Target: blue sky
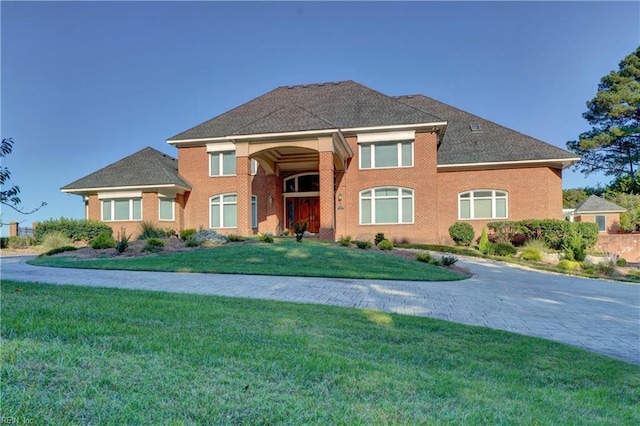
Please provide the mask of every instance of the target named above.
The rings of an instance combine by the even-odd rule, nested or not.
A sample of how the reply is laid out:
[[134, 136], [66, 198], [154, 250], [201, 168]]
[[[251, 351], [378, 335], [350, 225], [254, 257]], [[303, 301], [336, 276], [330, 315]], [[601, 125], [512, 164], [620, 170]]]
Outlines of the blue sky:
[[[83, 218], [84, 208], [80, 197], [61, 193], [59, 188], [149, 145], [176, 157], [177, 153], [166, 139], [279, 86], [345, 80], [354, 80], [388, 95], [421, 93], [565, 149], [565, 143], [589, 128], [582, 116], [586, 102], [595, 95], [600, 78], [617, 68], [620, 61], [640, 44], [640, 4], [636, 2], [408, 2], [230, 3], [208, 2], [1, 2], [1, 134], [14, 140], [14, 152], [2, 161], [22, 190], [23, 207], [28, 209], [45, 200], [49, 205], [31, 216], [21, 216], [4, 207], [1, 221], [38, 221], [60, 217]], [[564, 170], [564, 187], [594, 186], [610, 179]]]

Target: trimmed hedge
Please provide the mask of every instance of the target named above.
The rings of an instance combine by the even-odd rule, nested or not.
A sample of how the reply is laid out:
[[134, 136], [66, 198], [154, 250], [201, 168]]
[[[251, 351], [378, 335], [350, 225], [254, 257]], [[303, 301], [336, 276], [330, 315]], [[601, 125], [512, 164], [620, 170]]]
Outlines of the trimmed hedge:
[[512, 242], [519, 237], [524, 236], [529, 239], [542, 239], [548, 247], [555, 250], [564, 250], [571, 244], [570, 242], [576, 235], [580, 238], [582, 245], [585, 249], [593, 247], [596, 244], [598, 236], [598, 227], [596, 223], [574, 222], [570, 222], [562, 220], [548, 219], [540, 220], [504, 221], [487, 223], [487, 227], [492, 230], [492, 236], [494, 241], [501, 242]]
[[84, 220], [62, 218], [58, 219], [53, 219], [42, 222], [37, 225], [34, 232], [34, 237], [41, 244], [44, 240], [46, 235], [55, 232], [59, 232], [66, 236], [73, 241], [85, 241], [90, 242], [101, 234], [106, 233], [111, 236], [113, 232], [112, 228], [106, 224], [102, 222], [94, 220]]

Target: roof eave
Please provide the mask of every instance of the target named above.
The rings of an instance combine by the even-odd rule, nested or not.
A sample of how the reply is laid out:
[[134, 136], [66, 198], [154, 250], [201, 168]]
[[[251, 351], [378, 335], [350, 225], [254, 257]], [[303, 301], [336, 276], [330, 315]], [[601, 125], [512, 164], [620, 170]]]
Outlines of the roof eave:
[[189, 187], [177, 184], [158, 184], [154, 185], [140, 185], [118, 186], [98, 187], [76, 188], [72, 188], [68, 189], [62, 188], [61, 192], [69, 194], [84, 195], [105, 191], [115, 191], [138, 190], [150, 190], [175, 189], [177, 193], [183, 193], [191, 190], [191, 188]]
[[459, 163], [457, 164], [440, 164], [436, 167], [445, 171], [449, 170], [466, 170], [494, 168], [526, 167], [531, 165], [540, 166], [546, 166], [563, 169], [569, 167], [579, 161], [580, 157], [575, 157], [573, 158], [551, 159], [527, 160], [520, 160], [496, 162]]

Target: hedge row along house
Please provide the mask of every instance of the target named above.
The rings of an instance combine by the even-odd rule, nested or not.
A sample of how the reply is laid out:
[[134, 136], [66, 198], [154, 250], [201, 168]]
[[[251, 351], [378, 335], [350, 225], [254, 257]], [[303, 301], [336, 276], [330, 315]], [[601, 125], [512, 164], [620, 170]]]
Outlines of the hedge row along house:
[[103, 220], [117, 230], [123, 227], [135, 235], [142, 221], [178, 231], [190, 228], [211, 228], [221, 233], [249, 236], [262, 232], [280, 233], [294, 228], [296, 223], [307, 223], [307, 230], [328, 241], [348, 235], [358, 239], [371, 239], [379, 232], [396, 241], [450, 243], [448, 227], [459, 220], [472, 224], [478, 236], [488, 221], [562, 217], [562, 170], [580, 159], [571, 153], [422, 95], [388, 96], [352, 81], [280, 87], [166, 140], [177, 149], [177, 159], [149, 147], [63, 187], [62, 192], [81, 195], [85, 199], [86, 218]]

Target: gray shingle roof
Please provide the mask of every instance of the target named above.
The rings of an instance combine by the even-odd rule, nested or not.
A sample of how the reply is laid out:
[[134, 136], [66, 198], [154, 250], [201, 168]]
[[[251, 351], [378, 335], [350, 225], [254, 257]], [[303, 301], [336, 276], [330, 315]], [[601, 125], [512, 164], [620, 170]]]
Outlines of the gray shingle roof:
[[70, 192], [94, 188], [164, 185], [173, 185], [185, 188], [191, 188], [190, 184], [185, 181], [178, 173], [178, 163], [176, 159], [150, 147], [146, 148], [86, 176], [61, 188], [62, 191]]
[[172, 141], [209, 138], [262, 133], [275, 133], [306, 130], [341, 129], [390, 125], [441, 122], [440, 118], [352, 81], [280, 87], [227, 112], [168, 139]]
[[[539, 140], [425, 96], [421, 95], [396, 97], [398, 100], [442, 118], [448, 122], [447, 129], [438, 151], [438, 165], [534, 160], [565, 159], [577, 158], [574, 154]], [[471, 126], [474, 122], [480, 125], [480, 131], [472, 131]]]
[[625, 212], [626, 209], [618, 205], [600, 197], [592, 195], [585, 200], [581, 203], [576, 206], [574, 212], [577, 213], [584, 213], [607, 212]]

